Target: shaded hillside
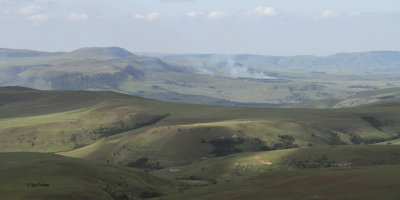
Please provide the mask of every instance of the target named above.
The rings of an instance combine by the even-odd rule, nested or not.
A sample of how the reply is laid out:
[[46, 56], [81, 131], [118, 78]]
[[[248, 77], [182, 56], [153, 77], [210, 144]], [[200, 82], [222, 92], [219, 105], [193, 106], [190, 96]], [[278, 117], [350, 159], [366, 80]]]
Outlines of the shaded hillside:
[[123, 199], [128, 200], [141, 199], [163, 195], [163, 184], [171, 184], [171, 182], [155, 177], [143, 171], [120, 166], [104, 164], [77, 159], [68, 158], [51, 154], [29, 153], [0, 153], [0, 176], [2, 177], [0, 181], [0, 199], [61, 199], [59, 200], [79, 199], [118, 200]]
[[383, 166], [377, 166], [358, 168], [334, 168], [312, 169], [288, 170], [277, 170], [262, 174], [258, 176], [243, 180], [238, 180], [211, 185], [188, 190], [182, 193], [165, 196], [156, 199], [170, 200], [179, 199], [192, 199], [196, 200], [211, 199], [222, 199], [239, 200], [246, 199], [263, 200], [267, 198], [272, 200], [293, 199], [303, 200], [312, 199], [339, 199], [343, 200], [362, 199], [381, 199], [381, 198], [393, 200], [399, 199], [400, 196], [396, 189], [400, 186], [399, 180], [399, 165], [387, 165]]

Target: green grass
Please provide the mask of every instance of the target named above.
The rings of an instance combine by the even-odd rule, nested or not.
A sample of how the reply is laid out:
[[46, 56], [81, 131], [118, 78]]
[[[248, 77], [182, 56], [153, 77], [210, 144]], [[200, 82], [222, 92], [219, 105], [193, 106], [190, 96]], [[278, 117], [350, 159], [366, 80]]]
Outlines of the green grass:
[[[312, 198], [331, 199], [374, 198], [381, 196], [387, 199], [395, 199], [399, 197], [394, 191], [399, 185], [398, 171], [400, 146], [396, 145], [400, 123], [400, 107], [398, 103], [382, 104], [355, 108], [339, 109], [248, 108], [160, 102], [112, 92], [67, 91], [40, 91], [21, 88], [1, 88], [0, 93], [0, 151], [16, 151], [21, 153], [0, 153], [0, 200], [14, 195], [16, 199], [72, 199], [110, 199], [117, 194], [130, 196], [134, 199], [149, 195], [164, 194], [160, 199], [262, 199], [267, 196], [273, 199], [307, 199]], [[131, 164], [142, 158], [148, 158], [145, 168], [152, 173], [122, 166]], [[389, 140], [393, 145], [354, 145], [354, 138], [361, 142]], [[26, 187], [27, 183], [49, 183], [49, 187]], [[288, 138], [292, 142], [287, 149], [271, 151], [277, 146], [288, 145]], [[29, 152], [56, 152], [67, 157], [52, 154], [25, 153]], [[228, 144], [224, 150], [215, 145], [215, 141]], [[340, 163], [351, 163], [352, 167], [338, 168]], [[96, 135], [102, 133], [99, 128], [106, 128], [103, 137]], [[218, 150], [227, 154], [217, 155]]]
[[[396, 199], [400, 197], [396, 190], [400, 183], [400, 173], [399, 169], [400, 159], [400, 146], [395, 145], [389, 146], [361, 145], [353, 146], [321, 147], [294, 149], [267, 152], [245, 153], [237, 154], [221, 158], [215, 158], [191, 165], [174, 167], [160, 170], [153, 173], [165, 177], [173, 177], [179, 179], [196, 179], [210, 181], [207, 186], [190, 188], [179, 194], [172, 194], [158, 199], [283, 199]], [[314, 167], [303, 168], [304, 165], [296, 165], [300, 161], [315, 162], [320, 161], [321, 157], [325, 157], [324, 162], [333, 163], [330, 167]], [[339, 167], [344, 163], [351, 163], [351, 166]]]
[[[115, 165], [104, 164], [78, 159], [68, 158], [51, 154], [35, 153], [0, 153], [0, 189], [0, 199], [100, 199], [118, 199], [116, 195], [130, 197], [130, 199], [141, 198], [151, 194], [162, 194], [165, 189], [172, 190], [167, 187], [165, 187], [171, 183], [163, 179], [157, 178], [148, 174], [143, 171]], [[39, 183], [43, 186], [34, 186]]]
[[[372, 138], [381, 140], [390, 139], [398, 136], [400, 107], [396, 104], [348, 109], [325, 110], [319, 109], [261, 108], [229, 107], [160, 102], [127, 95], [109, 92], [69, 91], [47, 91], [25, 90], [18, 88], [3, 88], [0, 92], [2, 96], [0, 110], [0, 151], [58, 152], [63, 151], [65, 155], [124, 164], [134, 161], [142, 157], [147, 157], [156, 162], [164, 162], [168, 165], [179, 163], [187, 163], [196, 162], [206, 157], [214, 157], [213, 148], [210, 141], [221, 137], [228, 138], [237, 137], [243, 139], [244, 143], [234, 146], [246, 152], [260, 151], [264, 145], [271, 148], [279, 142], [279, 136], [288, 135], [295, 139], [293, 143], [300, 147], [329, 145], [334, 144], [353, 144], [352, 139], [355, 135], [365, 139]], [[111, 157], [110, 152], [114, 152], [117, 156]]]
[[283, 170], [257, 176], [250, 179], [205, 186], [200, 188], [186, 190], [179, 194], [162, 197], [156, 199], [219, 199], [224, 200], [259, 199], [286, 200], [297, 199], [301, 200], [312, 199], [341, 199], [345, 200], [358, 199], [389, 199], [394, 200], [400, 198], [400, 194], [398, 193], [400, 170], [399, 165], [389, 165], [387, 166], [377, 166], [357, 168], [345, 168], [309, 169]]
[[[141, 198], [147, 195], [164, 195], [155, 199], [265, 199], [266, 195], [270, 199], [307, 199], [311, 198], [322, 199], [374, 199], [378, 198], [393, 199], [398, 199], [397, 189], [400, 185], [399, 178], [399, 158], [393, 159], [394, 154], [398, 156], [400, 146], [359, 145], [359, 146], [324, 147], [235, 154], [230, 156], [210, 159], [199, 163], [182, 167], [173, 167], [148, 174], [143, 171], [120, 166], [59, 156], [51, 154], [33, 153], [0, 153], [0, 174], [2, 178], [0, 182], [0, 198], [5, 199], [117, 199], [115, 195], [126, 195], [132, 199]], [[337, 167], [308, 169], [301, 169], [294, 166], [288, 165], [289, 161], [314, 158], [324, 154], [329, 160], [337, 162], [344, 161], [353, 162], [353, 167], [341, 168]], [[204, 178], [198, 181], [174, 181], [170, 178], [187, 178], [191, 176]], [[40, 187], [31, 187], [37, 183], [48, 185]]]
[[351, 163], [351, 167], [362, 167], [374, 165], [400, 165], [400, 146], [396, 145], [387, 146], [371, 145], [345, 145], [345, 146], [301, 148], [293, 149], [270, 151], [234, 154], [229, 156], [213, 158], [209, 159], [189, 165], [181, 166], [175, 166], [159, 170], [153, 173], [168, 177], [180, 178], [186, 179], [192, 176], [199, 177], [204, 179], [215, 180], [219, 182], [229, 182], [243, 179], [247, 179], [265, 173], [270, 173], [275, 171], [308, 168], [318, 168], [331, 167], [335, 168], [342, 165]]

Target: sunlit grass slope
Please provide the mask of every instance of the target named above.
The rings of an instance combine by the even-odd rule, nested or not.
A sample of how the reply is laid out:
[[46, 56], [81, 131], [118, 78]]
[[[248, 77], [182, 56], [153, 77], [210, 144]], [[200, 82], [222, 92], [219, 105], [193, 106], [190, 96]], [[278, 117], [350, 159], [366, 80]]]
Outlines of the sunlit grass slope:
[[[253, 152], [276, 149], [300, 147], [368, 143], [380, 142], [397, 138], [400, 127], [400, 106], [396, 103], [375, 105], [370, 107], [328, 110], [314, 109], [262, 108], [229, 107], [161, 102], [113, 92], [71, 91], [40, 91], [23, 88], [7, 87], [0, 90], [0, 151], [61, 152], [65, 155], [109, 162], [127, 164], [143, 157], [149, 158], [151, 162], [168, 166], [178, 164], [186, 164], [217, 156], [240, 152]], [[217, 142], [232, 145], [224, 149], [218, 148]]]
[[209, 159], [204, 161], [189, 165], [181, 166], [175, 166], [167, 168], [154, 172], [154, 174], [159, 174], [163, 176], [181, 179], [190, 179], [190, 177], [197, 177], [198, 179], [213, 180], [220, 182], [228, 182], [253, 177], [260, 174], [276, 171], [286, 170], [314, 168], [361, 167], [376, 165], [396, 165], [400, 164], [400, 145], [378, 146], [380, 145], [348, 145], [344, 146], [327, 146], [321, 147], [301, 148], [261, 152], [243, 153]]
[[400, 197], [396, 190], [400, 185], [400, 173], [399, 169], [400, 159], [400, 146], [396, 145], [381, 146], [375, 145], [350, 145], [348, 146], [303, 148], [251, 153], [244, 153], [211, 159], [191, 165], [172, 167], [153, 172], [157, 175], [187, 180], [200, 180], [210, 182], [207, 186], [189, 189], [178, 195], [172, 194], [159, 199], [382, 199], [396, 199]]

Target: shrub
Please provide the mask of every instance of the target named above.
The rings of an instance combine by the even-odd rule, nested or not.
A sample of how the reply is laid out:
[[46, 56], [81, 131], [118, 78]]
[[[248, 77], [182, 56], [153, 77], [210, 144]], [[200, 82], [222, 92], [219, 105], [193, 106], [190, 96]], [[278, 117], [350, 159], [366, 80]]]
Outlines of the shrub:
[[209, 141], [213, 146], [213, 151], [211, 152], [217, 156], [225, 156], [230, 154], [243, 152], [243, 150], [239, 148], [235, 147], [235, 145], [238, 145], [243, 143], [244, 141], [244, 139], [240, 138], [234, 138], [236, 139], [228, 138], [217, 138], [219, 139], [214, 139]]
[[147, 167], [147, 163], [149, 159], [147, 157], [143, 157], [138, 159], [134, 162], [132, 162], [127, 165], [127, 166], [131, 167], [140, 168], [145, 168]]
[[281, 149], [298, 148], [299, 146], [297, 144], [293, 144], [293, 143], [295, 140], [296, 139], [292, 136], [286, 135], [279, 135], [278, 138], [279, 138], [279, 142], [274, 145], [272, 149], [276, 150]]
[[343, 141], [341, 139], [337, 133], [330, 131], [329, 132], [329, 139], [327, 143], [327, 144], [332, 145], [344, 145], [347, 144]]

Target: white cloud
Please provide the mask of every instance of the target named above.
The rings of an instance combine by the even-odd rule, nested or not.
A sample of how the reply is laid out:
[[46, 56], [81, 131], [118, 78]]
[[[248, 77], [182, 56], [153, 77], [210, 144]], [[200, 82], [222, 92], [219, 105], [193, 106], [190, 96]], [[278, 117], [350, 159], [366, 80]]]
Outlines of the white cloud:
[[159, 17], [159, 13], [155, 12], [150, 12], [152, 13], [148, 13], [147, 15], [141, 15], [137, 14], [133, 16], [135, 18], [133, 19], [145, 20], [149, 20], [149, 21], [157, 19]]
[[69, 21], [75, 21], [86, 20], [88, 19], [88, 15], [84, 13], [81, 14], [73, 13], [69, 15], [66, 20]]
[[41, 8], [43, 7], [35, 5], [32, 5], [24, 7], [19, 10], [18, 9], [18, 14], [25, 15], [33, 14], [38, 12], [43, 9]]
[[266, 7], [260, 6], [256, 8], [252, 11], [250, 13], [255, 15], [262, 16], [275, 16], [279, 14], [279, 13], [276, 9], [271, 7]]
[[334, 12], [336, 11], [326, 10], [328, 11], [324, 11], [321, 15], [321, 18], [325, 19], [338, 18], [341, 16], [340, 13]]
[[4, 12], [0, 14], [0, 20], [4, 20], [9, 19], [15, 16], [12, 16], [10, 11], [4, 11]]
[[219, 11], [213, 11], [208, 14], [208, 19], [219, 19], [224, 17], [227, 15], [223, 12]]
[[193, 11], [186, 14], [188, 15], [186, 16], [191, 17], [195, 17], [193, 18], [198, 17], [205, 15], [203, 14], [205, 13]]
[[319, 21], [325, 19], [331, 19], [340, 18], [342, 17], [341, 13], [330, 10], [325, 10], [327, 11], [322, 12], [320, 16], [316, 16], [311, 20], [315, 21]]
[[45, 21], [49, 18], [45, 15], [43, 14], [35, 14], [37, 15], [33, 15], [26, 18], [26, 20], [32, 21], [37, 23], [40, 22]]

